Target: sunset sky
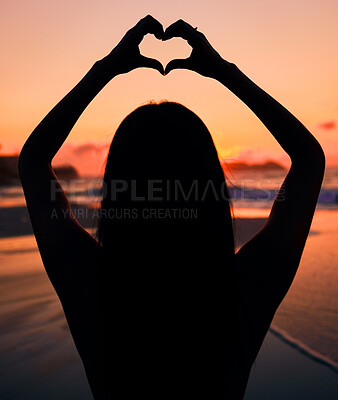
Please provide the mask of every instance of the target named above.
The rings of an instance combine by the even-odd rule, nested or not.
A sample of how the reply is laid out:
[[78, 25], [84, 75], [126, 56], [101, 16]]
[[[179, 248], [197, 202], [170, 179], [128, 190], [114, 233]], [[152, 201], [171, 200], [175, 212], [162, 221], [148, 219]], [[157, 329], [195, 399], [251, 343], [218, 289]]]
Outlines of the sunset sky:
[[[107, 54], [139, 19], [150, 13], [166, 27], [181, 17], [203, 32], [222, 57], [235, 64], [253, 80], [290, 110], [318, 139], [326, 152], [328, 165], [338, 165], [338, 54], [337, 50], [338, 32], [338, 4], [337, 0], [230, 1], [171, 0], [167, 2], [156, 1], [70, 0], [45, 1], [41, 0], [1, 0], [0, 16], [1, 30], [0, 97], [0, 154], [17, 153], [29, 134], [51, 108], [75, 85], [90, 68], [94, 62]], [[288, 159], [273, 138], [251, 111], [218, 82], [199, 76], [191, 71], [174, 71], [164, 78], [155, 70], [140, 69], [114, 79], [89, 106], [70, 135], [57, 161], [75, 164], [84, 173], [101, 168], [106, 148], [116, 128], [124, 117], [139, 105], [151, 100], [167, 99], [181, 102], [199, 115], [209, 128], [222, 158], [245, 160], [251, 162], [272, 158], [283, 162]], [[156, 58], [164, 64], [173, 58], [187, 57], [190, 53], [189, 45], [180, 38], [163, 43], [148, 35], [140, 47], [143, 54]]]

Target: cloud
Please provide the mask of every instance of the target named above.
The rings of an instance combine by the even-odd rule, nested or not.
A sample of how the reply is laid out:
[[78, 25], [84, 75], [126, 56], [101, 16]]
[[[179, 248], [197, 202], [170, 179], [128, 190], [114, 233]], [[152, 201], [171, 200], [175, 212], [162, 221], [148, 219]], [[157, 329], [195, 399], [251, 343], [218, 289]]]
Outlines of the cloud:
[[318, 126], [320, 129], [325, 130], [327, 131], [332, 130], [336, 128], [336, 122], [332, 120], [333, 121], [327, 121], [319, 123]]
[[94, 155], [98, 155], [102, 153], [102, 152], [106, 152], [107, 148], [108, 148], [109, 144], [105, 143], [98, 143], [90, 142], [71, 146], [73, 147], [73, 153], [78, 156], [82, 156], [90, 154]]
[[63, 145], [54, 160], [54, 165], [57, 166], [67, 164], [73, 165], [79, 172], [83, 176], [97, 176], [103, 173], [103, 170], [110, 143], [96, 142], [84, 142], [82, 143], [70, 143]]

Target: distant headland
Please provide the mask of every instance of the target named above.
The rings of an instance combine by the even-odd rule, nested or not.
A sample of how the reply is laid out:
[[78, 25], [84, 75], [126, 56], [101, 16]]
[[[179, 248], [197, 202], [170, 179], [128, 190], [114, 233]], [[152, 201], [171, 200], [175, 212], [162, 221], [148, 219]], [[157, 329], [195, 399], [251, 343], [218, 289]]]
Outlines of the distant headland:
[[270, 171], [282, 172], [286, 170], [287, 169], [280, 164], [274, 161], [270, 160], [262, 163], [255, 163], [251, 164], [243, 162], [222, 162], [222, 167], [226, 170], [230, 170], [231, 172], [248, 171], [255, 171], [259, 172]]
[[[0, 186], [15, 185], [20, 185], [20, 181], [18, 167], [18, 155], [5, 155], [0, 157]], [[53, 168], [55, 173], [59, 179], [67, 181], [71, 179], [75, 179], [79, 177], [79, 175], [75, 167], [71, 165], [61, 165]]]

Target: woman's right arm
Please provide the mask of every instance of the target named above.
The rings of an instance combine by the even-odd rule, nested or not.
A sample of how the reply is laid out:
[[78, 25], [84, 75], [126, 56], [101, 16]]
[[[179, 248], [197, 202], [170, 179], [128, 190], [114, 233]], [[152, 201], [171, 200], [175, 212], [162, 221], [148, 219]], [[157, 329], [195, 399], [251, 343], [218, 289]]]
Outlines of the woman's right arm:
[[304, 125], [280, 104], [243, 74], [237, 67], [231, 65], [226, 67], [224, 75], [220, 77], [220, 81], [242, 100], [256, 115], [268, 129], [291, 159], [291, 167], [276, 197], [268, 219], [262, 230], [239, 250], [236, 256], [240, 284], [243, 284], [243, 292], [248, 295], [250, 311], [255, 328], [255, 343], [252, 357], [256, 356], [278, 307], [288, 291], [296, 274], [310, 229], [322, 182], [325, 168], [325, 157], [321, 146]]
[[169, 62], [165, 69], [165, 75], [174, 69], [189, 69], [198, 73], [204, 76], [216, 79], [230, 90], [250, 108], [269, 130], [281, 146], [287, 153], [293, 162], [308, 162], [313, 165], [313, 156], [317, 157], [319, 154], [323, 159], [323, 153], [319, 144], [306, 128], [302, 125], [300, 121], [296, 118], [279, 103], [249, 79], [245, 74], [240, 71], [236, 65], [228, 62], [221, 57], [211, 46], [204, 35], [180, 19], [165, 30], [164, 41], [177, 36], [186, 39], [192, 47], [192, 52], [189, 58], [173, 60]]
[[217, 80], [229, 89], [251, 109], [267, 128], [290, 157], [292, 165], [275, 200], [268, 220], [263, 229], [236, 254], [236, 258], [240, 283], [249, 303], [250, 313], [256, 327], [256, 350], [258, 351], [276, 310], [290, 287], [298, 267], [311, 224], [322, 182], [325, 166], [324, 152], [318, 142], [297, 118], [247, 77], [234, 65], [224, 60], [211, 46], [204, 35], [180, 19], [165, 31], [165, 39], [177, 36], [185, 38], [192, 47], [192, 53], [188, 59], [171, 61], [164, 70], [166, 74], [177, 68], [189, 69]]

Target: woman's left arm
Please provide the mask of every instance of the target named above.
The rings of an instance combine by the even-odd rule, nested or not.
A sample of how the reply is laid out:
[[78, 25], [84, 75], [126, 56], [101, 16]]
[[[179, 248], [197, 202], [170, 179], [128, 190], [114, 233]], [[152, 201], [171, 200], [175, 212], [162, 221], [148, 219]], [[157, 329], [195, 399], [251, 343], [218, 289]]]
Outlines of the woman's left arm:
[[[137, 25], [128, 31], [121, 41], [113, 50], [110, 54], [101, 60], [96, 62], [90, 70], [84, 77], [46, 116], [35, 129], [26, 142], [20, 154], [20, 167], [24, 162], [25, 166], [35, 162], [46, 164], [50, 163], [52, 159], [60, 148], [78, 119], [89, 104], [110, 80], [117, 75], [125, 73], [139, 67], [147, 67], [156, 69], [163, 74], [163, 66], [156, 60], [141, 56], [138, 46], [145, 35], [152, 32], [156, 37], [160, 38], [163, 33], [163, 29], [160, 23], [150, 16], [148, 16], [139, 21]], [[22, 167], [20, 172], [24, 172]]]
[[59, 279], [62, 265], [68, 264], [75, 265], [81, 262], [79, 258], [83, 252], [85, 240], [88, 248], [97, 248], [97, 243], [77, 222], [72, 212], [66, 196], [51, 166], [51, 161], [66, 139], [78, 119], [89, 104], [94, 98], [113, 77], [140, 67], [154, 68], [163, 74], [163, 67], [158, 61], [144, 57], [140, 53], [138, 45], [146, 34], [153, 33], [156, 37], [161, 38], [163, 31], [162, 25], [151, 16], [147, 16], [138, 22], [133, 28], [129, 30], [120, 42], [109, 55], [94, 64], [90, 70], [84, 77], [48, 114], [33, 131], [22, 148], [19, 159], [19, 172], [34, 232], [45, 267], [53, 283]]

